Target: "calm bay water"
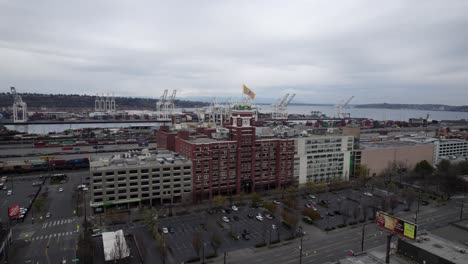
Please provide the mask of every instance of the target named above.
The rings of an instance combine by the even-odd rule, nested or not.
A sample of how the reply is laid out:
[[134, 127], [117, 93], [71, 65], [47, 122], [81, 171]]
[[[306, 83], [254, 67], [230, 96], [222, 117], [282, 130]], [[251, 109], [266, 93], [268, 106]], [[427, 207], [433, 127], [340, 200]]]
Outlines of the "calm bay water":
[[[365, 118], [377, 120], [387, 120], [406, 121], [410, 118], [424, 118], [429, 114], [429, 119], [438, 120], [453, 120], [468, 119], [468, 112], [429, 111], [401, 109], [402, 110], [384, 109], [356, 108], [351, 107], [344, 110], [344, 112], [350, 113], [351, 117], [360, 118]], [[87, 124], [53, 124], [7, 125], [7, 129], [23, 132], [39, 134], [47, 134], [50, 132], [61, 132], [68, 129], [87, 128], [99, 127], [116, 128], [134, 126], [152, 126], [159, 127], [162, 123], [151, 122], [149, 123], [109, 123]], [[333, 117], [336, 111], [334, 106], [297, 106], [293, 105], [288, 107], [288, 112], [291, 114], [302, 114], [309, 115], [311, 111], [319, 111], [328, 116]], [[272, 111], [271, 105], [260, 105], [259, 107], [261, 113], [267, 113]], [[181, 109], [176, 109], [176, 111], [181, 111]], [[185, 109], [188, 110], [195, 110], [193, 109]]]

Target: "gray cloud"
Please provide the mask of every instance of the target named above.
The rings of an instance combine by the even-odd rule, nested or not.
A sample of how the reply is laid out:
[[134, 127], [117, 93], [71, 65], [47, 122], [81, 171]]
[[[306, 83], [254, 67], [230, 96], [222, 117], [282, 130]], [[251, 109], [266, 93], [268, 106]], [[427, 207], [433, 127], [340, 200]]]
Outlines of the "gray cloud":
[[205, 96], [240, 97], [242, 83], [248, 84], [260, 97], [277, 98], [286, 92], [297, 92], [297, 101], [319, 103], [333, 103], [353, 95], [357, 96], [353, 103], [368, 103], [377, 102], [466, 104], [468, 76], [468, 32], [467, 1], [335, 1], [198, 1], [118, 1], [114, 0], [65, 2], [57, 0], [28, 2], [5, 0], [0, 3], [0, 91], [7, 91], [9, 86], [16, 86], [20, 92], [105, 93], [113, 92], [118, 95], [147, 96], [159, 97], [164, 89], [178, 89], [181, 96]]

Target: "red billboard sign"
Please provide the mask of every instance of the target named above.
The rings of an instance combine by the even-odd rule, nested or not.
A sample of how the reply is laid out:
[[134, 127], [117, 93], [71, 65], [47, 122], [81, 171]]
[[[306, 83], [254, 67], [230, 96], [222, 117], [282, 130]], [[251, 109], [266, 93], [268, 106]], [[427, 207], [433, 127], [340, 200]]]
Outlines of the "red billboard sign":
[[411, 223], [402, 219], [392, 216], [383, 212], [377, 212], [376, 215], [376, 224], [380, 227], [388, 230], [398, 235], [400, 235], [410, 239], [415, 239], [416, 235], [417, 227], [414, 223]]
[[10, 219], [14, 219], [19, 217], [20, 213], [20, 208], [19, 204], [14, 205], [10, 206], [8, 208], [8, 215]]

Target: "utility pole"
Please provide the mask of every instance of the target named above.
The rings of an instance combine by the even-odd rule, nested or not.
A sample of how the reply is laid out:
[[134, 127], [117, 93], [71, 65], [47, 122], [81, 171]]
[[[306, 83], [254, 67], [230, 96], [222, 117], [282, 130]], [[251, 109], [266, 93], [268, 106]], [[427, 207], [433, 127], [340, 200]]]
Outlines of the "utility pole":
[[303, 238], [304, 234], [303, 236], [302, 226], [299, 226], [297, 230], [300, 232], [301, 239], [300, 240], [300, 245], [299, 249], [300, 253], [299, 260], [299, 264], [302, 264], [302, 260], [303, 244]]
[[463, 218], [463, 213], [464, 205], [464, 201], [462, 200], [460, 211], [460, 220], [464, 219]]
[[361, 252], [364, 252], [364, 243], [365, 233], [365, 229], [366, 223], [364, 223], [362, 227], [362, 233], [361, 248]]
[[385, 264], [386, 263], [390, 263], [390, 248], [391, 240], [393, 236], [393, 234], [389, 234], [387, 237], [386, 254]]

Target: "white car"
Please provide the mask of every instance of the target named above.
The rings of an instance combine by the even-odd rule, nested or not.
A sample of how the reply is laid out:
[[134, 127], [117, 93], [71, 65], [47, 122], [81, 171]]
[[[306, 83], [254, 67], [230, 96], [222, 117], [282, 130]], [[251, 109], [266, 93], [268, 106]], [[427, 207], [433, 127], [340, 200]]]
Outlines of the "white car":
[[231, 221], [225, 216], [224, 217], [223, 215], [222, 220], [227, 223]]
[[232, 209], [234, 211], [238, 211], [239, 209], [235, 206], [233, 204]]
[[59, 192], [63, 192], [63, 188], [59, 188], [58, 190]]
[[168, 234], [169, 232], [168, 228], [164, 227], [163, 229], [162, 227], [162, 231], [164, 234]]
[[277, 229], [277, 226], [275, 224], [272, 224], [272, 229], [275, 229], [273, 230]]
[[7, 195], [8, 196], [12, 195], [12, 190], [8, 190]]
[[45, 216], [45, 218], [50, 218], [51, 217], [51, 213], [47, 213]]
[[257, 215], [256, 218], [258, 221], [263, 221], [263, 217], [261, 215]]
[[373, 197], [373, 194], [369, 192], [365, 192], [364, 195], [369, 197]]
[[276, 200], [274, 200], [273, 203], [279, 205], [281, 204], [281, 202]]

